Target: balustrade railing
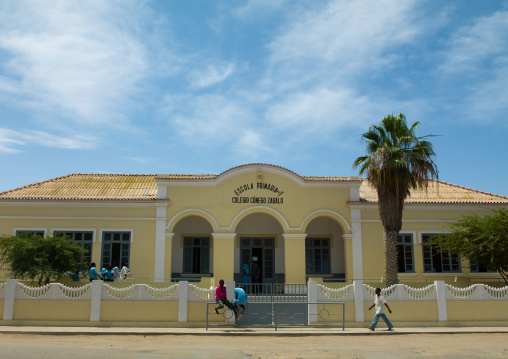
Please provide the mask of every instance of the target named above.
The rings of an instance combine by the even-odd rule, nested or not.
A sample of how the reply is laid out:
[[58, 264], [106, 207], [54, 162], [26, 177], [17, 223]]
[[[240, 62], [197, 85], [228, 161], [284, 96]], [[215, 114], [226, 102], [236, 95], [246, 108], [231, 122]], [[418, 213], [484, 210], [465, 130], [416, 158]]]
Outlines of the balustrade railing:
[[[415, 301], [413, 300], [435, 301], [437, 297], [436, 292], [436, 288], [435, 284], [429, 285], [424, 288], [413, 288], [403, 284], [397, 284], [381, 290], [381, 294], [387, 299], [393, 301]], [[369, 285], [364, 284], [364, 300], [369, 301], [373, 300], [375, 296], [375, 288]]]
[[152, 300], [156, 301], [167, 300], [178, 300], [178, 293], [179, 285], [175, 284], [165, 288], [156, 288], [143, 284], [137, 284], [124, 288], [120, 288], [107, 284], [103, 284], [102, 289], [102, 300], [130, 300], [145, 301]]
[[201, 288], [197, 286], [190, 284], [188, 286], [188, 295], [189, 301], [206, 301], [215, 300], [215, 288]]
[[[215, 302], [215, 287], [202, 288], [185, 281], [174, 283], [166, 287], [153, 287], [147, 284], [136, 284], [126, 287], [95, 281], [79, 287], [69, 287], [59, 283], [53, 283], [39, 287], [34, 287], [12, 280], [0, 283], [0, 300], [4, 300], [4, 320], [12, 320], [14, 303], [17, 300], [91, 301], [95, 318], [100, 318], [100, 301], [169, 301], [178, 302], [179, 321], [187, 321], [187, 302]], [[346, 284], [340, 288], [333, 289], [310, 281], [312, 285], [279, 283], [273, 284], [255, 284], [241, 285], [247, 293], [249, 303], [264, 305], [268, 303], [299, 303], [307, 305], [314, 312], [317, 308], [315, 303], [353, 303], [356, 321], [364, 321], [364, 303], [373, 301], [375, 294], [375, 287], [356, 280], [353, 284]], [[498, 288], [483, 284], [474, 284], [466, 288], [458, 288], [437, 280], [435, 283], [422, 288], [414, 288], [404, 284], [399, 284], [382, 289], [381, 293], [389, 301], [433, 301], [437, 304], [439, 321], [447, 321], [447, 301], [484, 301], [487, 306], [489, 301], [508, 301], [508, 287]], [[232, 299], [235, 282], [228, 282], [228, 298]]]
[[445, 284], [446, 289], [446, 299], [451, 301], [464, 300], [508, 300], [508, 287], [500, 288], [496, 288], [483, 284], [474, 284], [466, 288], [457, 288], [447, 284]]
[[39, 287], [34, 287], [28, 286], [22, 283], [17, 283], [15, 299], [24, 300], [91, 300], [91, 290], [92, 284], [90, 283], [80, 287], [68, 287], [59, 283], [52, 283]]
[[334, 289], [323, 286], [325, 285], [318, 284], [318, 301], [322, 302], [325, 301], [354, 301], [354, 285], [352, 284], [346, 285], [345, 287]]

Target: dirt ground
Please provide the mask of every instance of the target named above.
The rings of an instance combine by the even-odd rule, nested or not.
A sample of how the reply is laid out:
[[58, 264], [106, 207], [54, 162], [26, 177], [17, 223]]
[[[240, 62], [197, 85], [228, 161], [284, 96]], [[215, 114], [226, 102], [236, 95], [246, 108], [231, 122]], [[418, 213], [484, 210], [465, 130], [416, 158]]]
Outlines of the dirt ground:
[[345, 336], [341, 335], [294, 337], [288, 336], [229, 336], [211, 335], [199, 336], [177, 335], [110, 335], [96, 336], [74, 335], [64, 336], [54, 335], [0, 334], [0, 359], [37, 358], [106, 358], [110, 359], [125, 358], [275, 358], [313, 358], [317, 359], [340, 358], [444, 358], [448, 359], [469, 358], [508, 358], [508, 334], [447, 334], [375, 335]]

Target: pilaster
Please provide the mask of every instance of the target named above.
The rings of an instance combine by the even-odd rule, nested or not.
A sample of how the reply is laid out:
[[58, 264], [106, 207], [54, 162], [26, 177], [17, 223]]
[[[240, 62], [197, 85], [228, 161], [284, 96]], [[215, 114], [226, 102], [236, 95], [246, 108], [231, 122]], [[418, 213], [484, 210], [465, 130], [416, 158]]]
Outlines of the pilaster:
[[285, 282], [292, 284], [305, 284], [306, 282], [305, 241], [307, 234], [303, 233], [304, 234], [283, 234], [284, 239], [285, 259]]
[[351, 209], [352, 227], [352, 246], [353, 268], [353, 278], [363, 280], [363, 261], [362, 242], [361, 219], [361, 210], [355, 209]]
[[165, 234], [166, 220], [166, 207], [160, 207], [156, 208], [157, 213], [156, 220], [155, 254], [154, 267], [154, 282], [164, 282], [165, 266], [165, 254], [166, 238]]
[[234, 258], [236, 233], [212, 233], [213, 241], [213, 274], [217, 282], [222, 278], [225, 282], [234, 281]]
[[353, 269], [353, 251], [352, 244], [353, 238], [352, 234], [343, 234], [344, 251], [345, 269], [345, 277], [348, 281], [354, 278]]
[[172, 276], [172, 256], [173, 242], [175, 234], [173, 233], [165, 233], [166, 244], [165, 245], [165, 269], [164, 267], [165, 278], [171, 278]]

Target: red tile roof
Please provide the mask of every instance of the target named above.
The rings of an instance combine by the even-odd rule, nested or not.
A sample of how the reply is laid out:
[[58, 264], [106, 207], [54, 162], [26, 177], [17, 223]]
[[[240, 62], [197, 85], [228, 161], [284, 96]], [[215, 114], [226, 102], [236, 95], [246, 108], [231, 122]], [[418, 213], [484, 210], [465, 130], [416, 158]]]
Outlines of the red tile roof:
[[[232, 170], [251, 165], [244, 165], [233, 168], [218, 175], [213, 174], [197, 175], [174, 174], [169, 175], [133, 174], [72, 174], [29, 185], [0, 193], [0, 200], [89, 200], [112, 201], [157, 201], [157, 187], [155, 179], [159, 178], [173, 180], [214, 180], [223, 174]], [[422, 190], [412, 191], [405, 203], [424, 203], [455, 204], [459, 203], [492, 204], [508, 204], [508, 197], [480, 191], [441, 181], [433, 181], [426, 192]], [[377, 191], [363, 179], [346, 177], [324, 176], [300, 176], [282, 167], [262, 164], [253, 164], [256, 165], [269, 166], [287, 171], [299, 177], [304, 181], [321, 182], [339, 181], [350, 182], [361, 182], [360, 191], [360, 203], [377, 203]]]
[[[405, 201], [405, 203], [425, 203], [430, 204], [434, 203], [445, 204], [457, 204], [461, 203], [482, 204], [508, 204], [508, 197], [503, 196], [481, 191], [449, 183], [439, 180], [432, 181], [427, 190], [421, 189], [411, 191], [410, 195]], [[360, 191], [361, 202], [377, 203], [378, 198], [376, 189], [369, 184], [366, 180], [363, 180]]]
[[56, 178], [0, 193], [0, 200], [155, 200], [157, 197], [157, 188], [154, 175], [133, 175], [111, 174], [73, 174]]

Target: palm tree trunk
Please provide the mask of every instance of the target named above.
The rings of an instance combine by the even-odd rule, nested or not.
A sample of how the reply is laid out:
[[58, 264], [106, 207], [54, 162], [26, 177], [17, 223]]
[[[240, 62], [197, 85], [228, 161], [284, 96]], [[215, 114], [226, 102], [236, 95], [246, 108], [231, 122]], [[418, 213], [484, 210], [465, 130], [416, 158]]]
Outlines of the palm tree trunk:
[[398, 283], [398, 264], [397, 241], [397, 236], [398, 232], [394, 231], [385, 231], [385, 275], [387, 283], [387, 287], [391, 286]]

